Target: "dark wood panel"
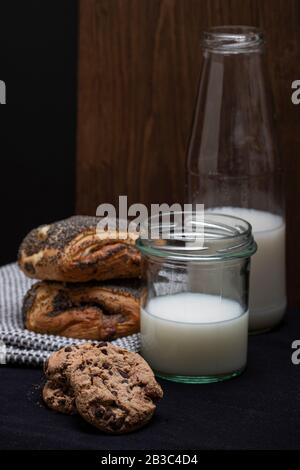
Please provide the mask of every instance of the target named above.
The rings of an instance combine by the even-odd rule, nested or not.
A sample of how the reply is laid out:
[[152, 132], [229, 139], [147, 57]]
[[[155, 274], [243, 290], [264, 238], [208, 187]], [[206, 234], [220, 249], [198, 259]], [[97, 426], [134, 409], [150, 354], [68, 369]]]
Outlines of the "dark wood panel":
[[259, 26], [266, 31], [268, 42], [268, 57], [287, 178], [288, 270], [289, 299], [291, 305], [300, 305], [300, 282], [297, 270], [300, 248], [300, 238], [297, 232], [300, 228], [300, 214], [298, 210], [300, 199], [300, 160], [298, 156], [299, 134], [298, 130], [300, 109], [290, 103], [291, 81], [300, 78], [300, 2], [295, 0], [80, 0], [78, 151], [77, 160], [77, 212], [94, 214], [97, 206], [102, 202], [116, 202], [119, 194], [128, 194], [128, 202], [167, 202], [182, 201], [184, 196], [184, 164], [201, 63], [200, 35], [202, 30], [209, 26], [223, 24], [249, 24]]

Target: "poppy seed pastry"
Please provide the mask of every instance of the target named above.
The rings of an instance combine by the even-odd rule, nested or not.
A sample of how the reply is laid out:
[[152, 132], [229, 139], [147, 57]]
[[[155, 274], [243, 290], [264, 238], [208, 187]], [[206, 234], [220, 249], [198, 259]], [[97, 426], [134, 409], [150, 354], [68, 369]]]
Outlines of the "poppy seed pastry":
[[23, 315], [26, 328], [37, 333], [57, 335], [81, 339], [102, 340], [109, 340], [139, 332], [140, 320], [140, 301], [143, 290], [139, 279], [104, 282], [75, 283], [69, 284], [50, 281], [41, 281], [34, 284], [24, 297], [23, 306]]
[[67, 282], [86, 282], [92, 280], [102, 280], [139, 277], [141, 269], [141, 256], [135, 245], [136, 233], [116, 231], [112, 232], [103, 230], [97, 230], [97, 225], [102, 219], [98, 217], [86, 216], [74, 216], [67, 219], [33, 229], [24, 239], [19, 249], [18, 260], [19, 267], [28, 277], [44, 280], [49, 280]]
[[[66, 347], [52, 354], [45, 365], [45, 374], [50, 382], [56, 384], [56, 393], [59, 398], [63, 394], [57, 390], [66, 388], [74, 399], [77, 412], [88, 422], [102, 431], [111, 434], [119, 434], [131, 432], [145, 425], [151, 418], [155, 411], [157, 401], [163, 397], [163, 392], [160, 386], [156, 381], [153, 372], [147, 363], [139, 354], [131, 352], [108, 343], [102, 343], [95, 345], [86, 343], [82, 345]], [[53, 400], [50, 407], [59, 411], [66, 412], [66, 408], [62, 408], [59, 401]]]

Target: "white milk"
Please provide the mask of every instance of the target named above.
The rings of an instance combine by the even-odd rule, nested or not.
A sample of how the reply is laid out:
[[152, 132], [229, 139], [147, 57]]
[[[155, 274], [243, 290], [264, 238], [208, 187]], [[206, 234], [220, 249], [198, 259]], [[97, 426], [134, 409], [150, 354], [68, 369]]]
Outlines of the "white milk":
[[141, 326], [142, 354], [154, 369], [162, 374], [167, 374], [191, 376], [210, 376], [228, 374], [244, 368], [246, 364], [248, 331], [248, 313], [243, 313], [242, 308], [237, 302], [212, 295], [193, 293], [188, 292], [162, 296], [151, 299], [141, 313]]
[[269, 329], [279, 323], [283, 316], [286, 306], [285, 265], [285, 223], [282, 217], [267, 212], [244, 208], [228, 207], [208, 209], [209, 212], [216, 212], [236, 216], [246, 220], [252, 225], [253, 233], [258, 246], [257, 252], [251, 259], [250, 291], [249, 312], [249, 327], [250, 331], [255, 331]]

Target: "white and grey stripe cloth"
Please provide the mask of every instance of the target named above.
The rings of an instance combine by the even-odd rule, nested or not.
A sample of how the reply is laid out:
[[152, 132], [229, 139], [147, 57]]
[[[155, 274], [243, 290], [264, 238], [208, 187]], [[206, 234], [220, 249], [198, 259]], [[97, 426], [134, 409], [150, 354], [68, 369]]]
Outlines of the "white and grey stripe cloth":
[[[82, 343], [86, 341], [58, 336], [34, 333], [25, 329], [22, 316], [22, 306], [23, 298], [26, 292], [35, 281], [26, 277], [19, 269], [16, 263], [13, 263], [0, 268], [0, 363], [14, 363], [28, 365], [41, 366], [46, 358], [54, 351], [66, 345]], [[114, 344], [132, 351], [138, 351], [140, 347], [140, 342], [139, 333], [112, 341]]]

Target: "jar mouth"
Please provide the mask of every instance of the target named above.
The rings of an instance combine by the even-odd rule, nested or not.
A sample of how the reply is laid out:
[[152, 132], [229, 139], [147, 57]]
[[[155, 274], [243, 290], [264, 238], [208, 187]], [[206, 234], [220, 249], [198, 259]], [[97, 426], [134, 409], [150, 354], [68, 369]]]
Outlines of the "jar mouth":
[[151, 256], [165, 257], [171, 260], [182, 261], [210, 261], [223, 260], [248, 257], [255, 253], [257, 247], [252, 234], [252, 227], [248, 222], [238, 217], [215, 213], [211, 213], [192, 211], [186, 211], [184, 212], [167, 212], [151, 217], [142, 223], [140, 231], [140, 236], [136, 243], [137, 246], [143, 254]]
[[264, 43], [264, 35], [260, 29], [250, 26], [236, 25], [238, 26], [224, 26], [212, 27], [204, 32], [202, 38], [202, 44], [204, 48], [212, 52], [227, 53], [256, 52], [260, 49]]

